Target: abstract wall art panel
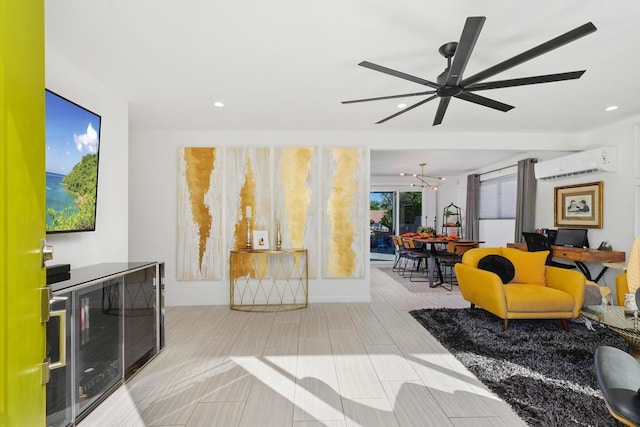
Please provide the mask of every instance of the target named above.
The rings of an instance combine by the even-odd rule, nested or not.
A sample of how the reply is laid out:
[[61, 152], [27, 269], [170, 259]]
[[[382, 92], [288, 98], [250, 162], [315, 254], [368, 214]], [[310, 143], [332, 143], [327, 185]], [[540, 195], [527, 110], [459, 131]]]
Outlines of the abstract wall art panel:
[[223, 263], [227, 256], [223, 252], [221, 227], [222, 221], [222, 197], [221, 150], [211, 147], [188, 147], [180, 149], [178, 157], [177, 243], [177, 280], [213, 280], [222, 278]]
[[[304, 248], [308, 249], [309, 278], [316, 278], [318, 258], [318, 225], [320, 221], [318, 206], [318, 170], [317, 149], [313, 147], [282, 147], [275, 149], [274, 188], [274, 222], [281, 224], [282, 244], [283, 248], [295, 249]], [[270, 241], [274, 242], [273, 236]]]
[[[227, 250], [245, 249], [247, 234], [247, 219], [252, 230], [272, 230], [271, 177], [271, 150], [267, 147], [229, 147], [226, 151], [224, 166], [226, 179], [225, 214], [227, 221], [226, 228], [228, 237], [227, 242]], [[248, 264], [244, 266], [238, 263], [237, 267], [244, 273], [236, 272], [238, 277], [252, 273], [253, 267]], [[228, 260], [228, 250], [224, 257]], [[246, 257], [247, 262], [251, 262], [250, 257]], [[274, 241], [272, 234], [269, 241]], [[249, 237], [252, 244], [252, 233]]]
[[360, 225], [368, 207], [365, 191], [365, 170], [364, 152], [363, 148], [345, 147], [333, 148], [325, 147], [322, 154], [322, 170], [321, 174], [323, 190], [322, 197], [323, 220], [322, 227], [322, 274], [324, 278], [364, 278], [365, 250], [365, 241], [364, 228]]

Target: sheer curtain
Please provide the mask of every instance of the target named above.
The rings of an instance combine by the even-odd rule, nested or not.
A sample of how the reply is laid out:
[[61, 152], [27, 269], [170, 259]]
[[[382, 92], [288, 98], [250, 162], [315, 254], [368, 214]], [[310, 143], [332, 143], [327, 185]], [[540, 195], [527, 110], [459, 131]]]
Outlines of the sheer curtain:
[[535, 212], [537, 183], [534, 172], [534, 167], [537, 160], [532, 158], [519, 161], [517, 167], [517, 187], [516, 206], [515, 231], [514, 242], [523, 242], [522, 232], [534, 231], [535, 227]]
[[467, 175], [466, 211], [465, 226], [466, 230], [464, 234], [468, 239], [479, 240], [479, 212], [480, 178], [479, 174]]

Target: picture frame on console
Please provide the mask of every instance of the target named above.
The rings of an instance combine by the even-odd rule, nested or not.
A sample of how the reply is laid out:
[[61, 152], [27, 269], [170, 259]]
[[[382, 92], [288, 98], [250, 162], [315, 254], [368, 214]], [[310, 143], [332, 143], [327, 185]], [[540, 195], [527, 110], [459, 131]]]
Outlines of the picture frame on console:
[[264, 230], [256, 230], [252, 232], [253, 236], [253, 250], [269, 250], [270, 248], [268, 231]]
[[603, 181], [595, 182], [555, 187], [554, 190], [554, 225], [558, 227], [570, 227], [603, 228]]

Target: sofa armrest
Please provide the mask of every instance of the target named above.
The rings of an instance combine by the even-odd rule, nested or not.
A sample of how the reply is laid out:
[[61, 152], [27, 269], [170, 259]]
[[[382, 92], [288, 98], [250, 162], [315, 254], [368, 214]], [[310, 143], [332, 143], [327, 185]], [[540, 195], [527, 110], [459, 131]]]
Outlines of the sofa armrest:
[[578, 316], [584, 301], [585, 287], [585, 278], [583, 274], [578, 271], [554, 267], [545, 266], [546, 286], [552, 288], [566, 292], [572, 295], [574, 298], [575, 303], [573, 313], [575, 318]]
[[629, 289], [627, 280], [627, 276], [626, 272], [616, 275], [616, 292], [617, 304], [620, 306], [624, 306], [625, 302], [625, 294], [629, 293]]
[[483, 308], [488, 311], [502, 318], [506, 318], [507, 310], [507, 305], [502, 282], [498, 275], [492, 272], [483, 270], [460, 263], [454, 265], [460, 291], [464, 299], [471, 303]]

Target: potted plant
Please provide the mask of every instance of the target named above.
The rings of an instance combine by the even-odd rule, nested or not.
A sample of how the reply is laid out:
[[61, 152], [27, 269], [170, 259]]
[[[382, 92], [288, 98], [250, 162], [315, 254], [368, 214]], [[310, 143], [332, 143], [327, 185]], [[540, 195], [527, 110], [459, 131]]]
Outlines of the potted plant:
[[418, 233], [435, 235], [436, 231], [435, 228], [428, 226], [420, 226], [416, 229]]

